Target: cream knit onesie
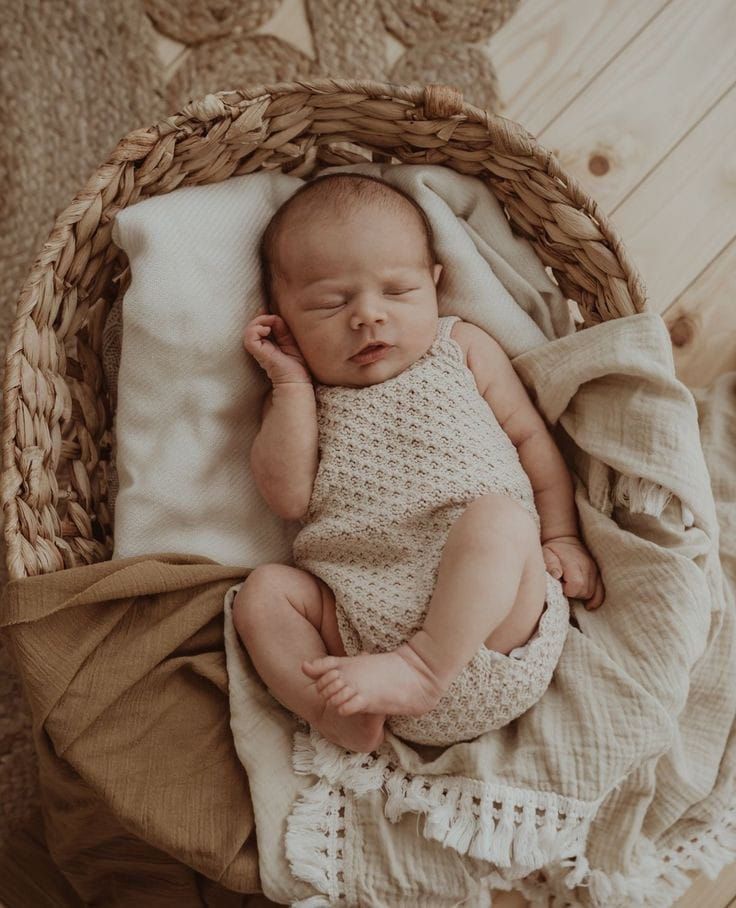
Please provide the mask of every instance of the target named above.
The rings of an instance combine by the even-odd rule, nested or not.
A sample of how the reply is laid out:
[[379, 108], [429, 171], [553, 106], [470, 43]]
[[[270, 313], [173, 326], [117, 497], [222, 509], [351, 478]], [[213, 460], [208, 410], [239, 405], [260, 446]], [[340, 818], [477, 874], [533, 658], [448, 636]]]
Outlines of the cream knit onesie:
[[[359, 388], [316, 384], [320, 461], [307, 513], [293, 544], [294, 564], [325, 580], [335, 595], [338, 626], [347, 655], [393, 651], [422, 627], [435, 584], [443, 548], [452, 525], [470, 502], [487, 492], [503, 493], [518, 501], [541, 527], [531, 485], [515, 448], [477, 388], [461, 347], [449, 335], [457, 316], [439, 317], [437, 336], [427, 352], [399, 374], [382, 382]], [[569, 605], [559, 582], [548, 573], [546, 605], [533, 638], [507, 656], [481, 646], [469, 664], [458, 675], [435, 708], [421, 716], [388, 716], [387, 725], [397, 735], [415, 743], [443, 745], [470, 739], [508, 723], [530, 708], [546, 691], [569, 629]]]

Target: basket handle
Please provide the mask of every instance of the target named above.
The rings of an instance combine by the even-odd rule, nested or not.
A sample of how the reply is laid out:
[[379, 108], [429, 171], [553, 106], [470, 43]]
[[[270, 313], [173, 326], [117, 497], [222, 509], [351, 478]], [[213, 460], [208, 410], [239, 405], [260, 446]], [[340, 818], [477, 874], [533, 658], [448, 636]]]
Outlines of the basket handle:
[[428, 118], [445, 118], [462, 113], [464, 101], [462, 92], [453, 86], [439, 83], [430, 83], [425, 86], [424, 93], [424, 110]]

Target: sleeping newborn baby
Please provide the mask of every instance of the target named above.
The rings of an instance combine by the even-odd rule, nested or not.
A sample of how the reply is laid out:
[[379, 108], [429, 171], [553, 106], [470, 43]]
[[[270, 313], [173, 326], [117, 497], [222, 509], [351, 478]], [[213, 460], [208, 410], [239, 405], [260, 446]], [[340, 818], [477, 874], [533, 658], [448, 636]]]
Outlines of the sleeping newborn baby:
[[357, 752], [371, 752], [383, 742], [386, 726], [399, 736], [419, 744], [444, 745], [473, 738], [511, 722], [538, 701], [548, 687], [569, 627], [569, 595], [586, 599], [594, 609], [604, 600], [601, 577], [579, 534], [572, 481], [563, 458], [500, 345], [482, 329], [455, 316], [439, 317], [436, 289], [443, 267], [436, 263], [431, 228], [422, 208], [408, 195], [377, 178], [346, 173], [316, 178], [302, 187], [275, 213], [264, 234], [261, 247], [264, 288], [271, 312], [258, 314], [246, 327], [243, 344], [272, 382], [250, 458], [254, 478], [268, 506], [283, 518], [302, 522], [293, 545], [294, 565], [262, 564], [249, 573], [235, 600], [232, 620], [255, 668], [276, 699], [338, 745]]

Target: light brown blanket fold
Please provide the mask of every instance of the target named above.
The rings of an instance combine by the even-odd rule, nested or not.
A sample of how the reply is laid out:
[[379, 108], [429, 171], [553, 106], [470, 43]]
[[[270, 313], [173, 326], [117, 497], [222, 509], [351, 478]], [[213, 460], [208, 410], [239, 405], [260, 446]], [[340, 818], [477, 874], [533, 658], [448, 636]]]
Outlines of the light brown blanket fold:
[[[3, 595], [0, 618], [32, 712], [47, 840], [53, 859], [86, 903], [107, 906], [199, 906], [229, 903], [225, 890], [251, 894], [261, 891], [252, 803], [246, 773], [236, 755], [229, 727], [228, 689], [224, 655], [222, 601], [227, 588], [248, 575], [250, 568], [222, 566], [205, 557], [159, 554], [91, 565], [8, 583]], [[217, 896], [203, 877], [220, 883], [222, 899]]]

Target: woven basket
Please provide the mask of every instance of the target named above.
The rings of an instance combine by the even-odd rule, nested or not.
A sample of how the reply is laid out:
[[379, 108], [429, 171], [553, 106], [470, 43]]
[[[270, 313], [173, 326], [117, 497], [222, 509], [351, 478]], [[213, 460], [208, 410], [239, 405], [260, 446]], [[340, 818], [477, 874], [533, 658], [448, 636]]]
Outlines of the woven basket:
[[143, 199], [186, 186], [213, 183], [250, 172], [279, 170], [307, 179], [329, 166], [367, 161], [443, 165], [482, 179], [501, 204], [515, 232], [529, 240], [543, 264], [549, 267], [564, 295], [578, 304], [583, 327], [645, 310], [645, 290], [616, 233], [596, 204], [535, 139], [516, 123], [465, 103], [459, 91], [445, 85], [408, 86], [367, 81], [324, 79], [279, 83], [205, 96], [155, 125], [127, 134], [59, 216], [22, 289], [5, 359], [2, 494], [7, 567], [11, 580], [109, 559], [113, 549], [113, 530], [108, 498], [115, 394], [108, 389], [102, 364], [102, 339], [106, 315], [126, 282], [128, 260], [110, 239], [115, 213]]

